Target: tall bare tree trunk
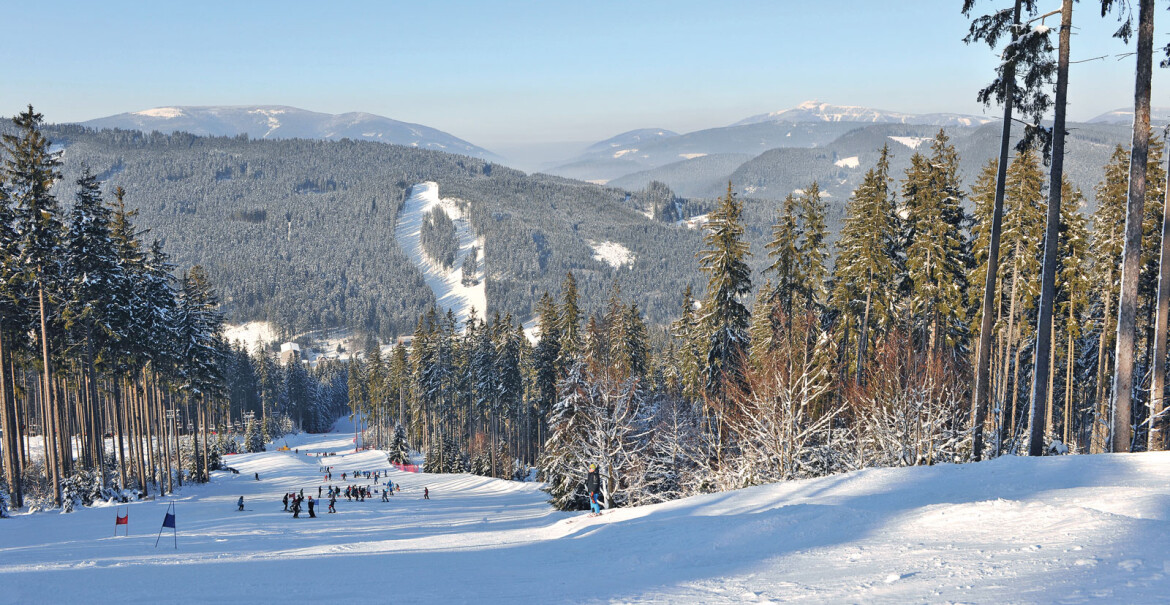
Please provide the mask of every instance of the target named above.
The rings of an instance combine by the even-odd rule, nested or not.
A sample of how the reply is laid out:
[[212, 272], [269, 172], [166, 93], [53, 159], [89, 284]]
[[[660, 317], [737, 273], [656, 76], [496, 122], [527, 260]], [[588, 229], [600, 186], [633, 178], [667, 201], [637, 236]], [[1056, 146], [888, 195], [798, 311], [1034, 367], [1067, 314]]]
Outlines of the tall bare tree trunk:
[[3, 432], [3, 467], [5, 474], [7, 491], [11, 498], [13, 506], [17, 508], [23, 507], [23, 501], [21, 489], [21, 473], [19, 457], [19, 444], [17, 426], [16, 402], [14, 389], [9, 387], [9, 380], [13, 378], [8, 370], [7, 358], [8, 354], [4, 347], [3, 330], [0, 330], [0, 428]]
[[[983, 427], [989, 399], [993, 304], [998, 270], [1000, 240], [1009, 150], [1015, 79], [1015, 63], [1009, 63], [1004, 66], [1003, 76], [1005, 95], [1001, 140], [987, 262], [977, 358], [972, 418], [973, 446], [973, 460], [981, 461], [983, 445]], [[1015, 0], [1013, 12], [1013, 24], [1020, 22], [1022, 0]], [[1012, 44], [1018, 39], [1018, 32], [1013, 27]]]
[[1168, 312], [1170, 314], [1170, 204], [1166, 198], [1170, 196], [1170, 170], [1168, 170], [1166, 188], [1163, 203], [1164, 208], [1159, 265], [1159, 276], [1157, 294], [1157, 310], [1154, 333], [1154, 352], [1152, 385], [1149, 400], [1150, 421], [1147, 451], [1160, 451], [1166, 448], [1166, 435], [1167, 419], [1163, 417], [1165, 408], [1164, 395], [1166, 380]]
[[1131, 406], [1133, 383], [1133, 362], [1138, 279], [1140, 271], [1140, 252], [1148, 154], [1151, 92], [1154, 0], [1140, 0], [1137, 49], [1137, 62], [1134, 94], [1135, 103], [1130, 165], [1128, 198], [1122, 266], [1121, 290], [1119, 299], [1115, 367], [1113, 382], [1113, 426], [1111, 446], [1112, 452], [1130, 452], [1132, 439]]
[[[59, 435], [56, 424], [57, 416], [55, 404], [54, 389], [52, 383], [52, 370], [47, 333], [47, 325], [44, 287], [43, 283], [38, 282], [38, 289], [43, 369], [44, 370], [42, 396], [44, 401], [45, 417], [42, 427], [42, 438], [46, 455], [46, 462], [51, 464], [50, 476], [52, 483], [55, 505], [59, 507], [62, 503], [60, 466], [55, 445], [56, 440]], [[50, 438], [54, 443], [50, 444]]]
[[1061, 13], [1060, 41], [1056, 88], [1049, 193], [1041, 285], [1031, 403], [1029, 418], [1029, 456], [1043, 455], [1045, 444], [1045, 426], [1043, 414], [1048, 397], [1055, 284], [1055, 276], [1059, 251], [1058, 237], [1061, 217], [1060, 209], [1063, 179], [1063, 169], [1070, 41], [1073, 0], [1064, 0]]

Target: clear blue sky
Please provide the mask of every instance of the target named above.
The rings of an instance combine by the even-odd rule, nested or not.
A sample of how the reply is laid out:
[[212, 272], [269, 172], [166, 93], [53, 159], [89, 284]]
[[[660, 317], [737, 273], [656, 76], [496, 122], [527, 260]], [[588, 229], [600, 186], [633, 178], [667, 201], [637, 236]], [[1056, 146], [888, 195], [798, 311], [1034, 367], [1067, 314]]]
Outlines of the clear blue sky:
[[[986, 48], [962, 44], [967, 22], [959, 13], [960, 0], [850, 0], [735, 2], [555, 2], [551, 1], [279, 2], [22, 2], [4, 0], [0, 5], [5, 28], [0, 38], [0, 115], [11, 115], [31, 101], [51, 122], [77, 121], [164, 105], [283, 104], [332, 113], [360, 110], [436, 127], [486, 147], [556, 141], [594, 141], [637, 127], [661, 127], [683, 132], [728, 124], [752, 114], [783, 109], [813, 98], [832, 103], [913, 112], [983, 112], [974, 99], [976, 90], [991, 77], [996, 56]], [[1070, 84], [1070, 118], [1079, 120], [1132, 103], [1133, 57], [1076, 64]], [[1126, 52], [1124, 44], [1109, 37], [1115, 23], [1100, 17], [1097, 0], [1085, 0], [1076, 5], [1073, 59]], [[1167, 70], [1158, 69], [1154, 105], [1169, 105]], [[1170, 15], [1160, 2], [1156, 21], [1170, 24]], [[1059, 9], [1059, 0], [1041, 0], [1046, 10]], [[984, 1], [979, 8], [1009, 4], [1007, 0]], [[1158, 47], [1169, 39], [1159, 32]]]

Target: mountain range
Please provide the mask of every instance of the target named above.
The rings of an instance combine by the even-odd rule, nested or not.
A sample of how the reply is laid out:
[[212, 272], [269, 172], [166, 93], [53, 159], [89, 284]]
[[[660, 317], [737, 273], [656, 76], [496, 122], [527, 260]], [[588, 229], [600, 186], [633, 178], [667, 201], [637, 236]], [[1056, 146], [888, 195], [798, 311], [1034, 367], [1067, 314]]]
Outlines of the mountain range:
[[375, 141], [467, 155], [497, 161], [499, 157], [487, 150], [438, 129], [363, 112], [335, 114], [317, 112], [281, 105], [250, 105], [246, 106], [176, 106], [160, 107], [99, 118], [81, 123], [93, 129], [114, 128], [147, 132], [158, 131], [165, 134], [182, 131], [202, 136], [233, 136], [244, 134], [253, 139], [290, 139], [294, 138], [336, 140], [344, 139]]

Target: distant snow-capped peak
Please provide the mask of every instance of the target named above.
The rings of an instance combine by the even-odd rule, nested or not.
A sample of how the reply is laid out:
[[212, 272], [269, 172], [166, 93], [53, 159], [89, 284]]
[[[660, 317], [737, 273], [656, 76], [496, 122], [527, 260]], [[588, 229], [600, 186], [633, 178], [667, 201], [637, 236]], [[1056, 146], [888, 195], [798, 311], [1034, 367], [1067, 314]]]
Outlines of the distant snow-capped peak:
[[947, 113], [913, 114], [883, 110], [857, 106], [835, 105], [815, 100], [810, 100], [788, 109], [756, 115], [737, 122], [732, 126], [737, 126], [771, 122], [792, 122], [796, 123], [819, 122], [899, 123], [950, 126], [975, 126], [994, 121], [990, 117]]

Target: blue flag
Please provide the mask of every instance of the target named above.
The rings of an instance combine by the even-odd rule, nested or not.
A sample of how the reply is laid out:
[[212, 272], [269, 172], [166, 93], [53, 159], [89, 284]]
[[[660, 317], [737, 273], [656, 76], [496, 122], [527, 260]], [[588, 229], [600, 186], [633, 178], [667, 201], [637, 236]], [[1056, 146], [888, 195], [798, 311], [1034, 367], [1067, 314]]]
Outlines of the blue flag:
[[175, 519], [175, 515], [169, 512], [168, 511], [163, 522], [163, 528], [176, 528]]

